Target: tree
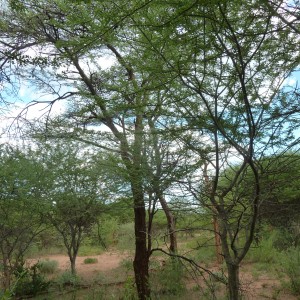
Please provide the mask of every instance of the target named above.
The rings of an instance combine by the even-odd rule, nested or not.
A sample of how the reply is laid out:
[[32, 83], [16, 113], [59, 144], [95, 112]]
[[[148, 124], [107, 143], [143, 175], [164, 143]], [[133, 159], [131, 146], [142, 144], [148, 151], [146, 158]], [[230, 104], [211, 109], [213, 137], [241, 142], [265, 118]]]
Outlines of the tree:
[[[173, 5], [165, 2], [154, 11], [150, 11], [145, 17], [149, 25], [148, 29], [142, 22], [138, 24], [140, 31], [148, 40], [155, 57], [161, 58], [157, 62], [165, 72], [169, 71], [170, 77], [178, 78], [181, 83], [180, 96], [174, 91], [175, 106], [191, 130], [200, 130], [200, 141], [193, 135], [184, 143], [208, 166], [209, 186], [205, 182], [205, 176], [200, 184], [188, 179], [186, 184], [195, 198], [199, 200], [200, 204], [206, 206], [218, 220], [222, 251], [228, 270], [228, 287], [230, 299], [239, 299], [239, 266], [249, 249], [254, 237], [262, 196], [262, 186], [258, 161], [268, 153], [287, 149], [297, 142], [292, 134], [298, 126], [294, 122], [299, 113], [298, 96], [290, 96], [281, 89], [282, 84], [286, 78], [299, 64], [299, 51], [295, 48], [299, 38], [295, 32], [283, 26], [284, 20], [278, 17], [279, 10], [275, 12], [260, 5], [262, 1], [233, 1], [229, 2], [219, 1], [201, 3], [189, 1], [184, 3], [179, 1]], [[246, 175], [252, 177], [253, 185], [247, 187], [253, 192], [246, 206], [239, 192]], [[238, 163], [239, 167], [234, 169], [235, 173], [229, 185], [225, 188], [221, 186], [222, 176], [226, 176], [223, 169], [232, 170], [233, 165]], [[243, 246], [237, 239], [240, 231], [246, 231]], [[276, 107], [285, 112], [276, 116]], [[298, 22], [294, 20], [292, 25], [299, 26]], [[288, 99], [290, 107], [283, 103]], [[182, 94], [187, 96], [182, 101]]]
[[[161, 105], [160, 94], [155, 92], [161, 90], [162, 80], [155, 77], [143, 67], [138, 42], [132, 18], [133, 14], [142, 17], [137, 13], [152, 2], [141, 3], [133, 1], [125, 5], [121, 2], [107, 2], [100, 5], [98, 2], [51, 2], [45, 1], [38, 4], [34, 1], [12, 1], [11, 10], [5, 14], [6, 20], [1, 27], [4, 34], [10, 27], [11, 39], [15, 40], [21, 35], [24, 39], [25, 49], [28, 41], [35, 41], [34, 47], [30, 50], [43, 49], [47, 55], [45, 59], [43, 55], [27, 56], [22, 48], [12, 60], [24, 61], [23, 76], [30, 76], [30, 81], [49, 94], [56, 96], [49, 104], [62, 99], [69, 99], [73, 106], [69, 114], [52, 123], [56, 131], [50, 133], [51, 136], [72, 138], [119, 155], [125, 171], [127, 181], [131, 188], [135, 223], [136, 249], [134, 263], [135, 277], [139, 298], [144, 299], [150, 296], [148, 280], [149, 257], [151, 253], [147, 241], [150, 237], [146, 219], [145, 178], [144, 165], [145, 144], [144, 139], [149, 133], [146, 129], [147, 123], [154, 110], [157, 115]], [[115, 62], [113, 66], [106, 70], [102, 68], [98, 58], [107, 55]], [[156, 193], [162, 201], [163, 188], [156, 185]], [[93, 129], [97, 125], [104, 125], [107, 131], [101, 132]], [[62, 84], [70, 89], [61, 89]]]
[[[173, 145], [187, 145], [183, 151], [186, 163], [185, 179], [180, 182], [200, 204], [208, 207], [219, 222], [222, 250], [228, 269], [230, 298], [236, 300], [239, 296], [239, 264], [245, 256], [253, 240], [261, 197], [261, 186], [257, 161], [271, 149], [289, 147], [296, 124], [292, 114], [298, 114], [297, 95], [285, 97], [294, 109], [289, 109], [278, 93], [283, 81], [299, 63], [298, 32], [277, 15], [282, 11], [269, 9], [265, 1], [190, 1], [131, 1], [125, 4], [120, 1], [99, 2], [67, 1], [13, 1], [4, 15], [1, 25], [2, 39], [7, 39], [8, 33], [13, 46], [22, 37], [22, 44], [26, 48], [18, 49], [11, 61], [23, 62], [22, 74], [47, 94], [56, 95], [49, 103], [68, 98], [73, 106], [68, 115], [47, 124], [56, 127], [47, 135], [63, 138], [71, 138], [119, 155], [127, 182], [131, 189], [135, 222], [136, 253], [134, 261], [135, 279], [140, 300], [150, 297], [148, 278], [149, 257], [151, 253], [146, 215], [147, 205], [147, 193], [154, 195], [154, 200], [163, 199], [164, 193], [172, 184], [167, 183], [161, 184], [161, 175], [166, 174], [173, 184], [179, 178], [169, 176], [167, 169], [157, 172], [165, 161], [152, 132], [165, 127], [167, 132], [172, 133]], [[253, 195], [246, 213], [242, 210], [234, 210], [242, 203], [236, 192], [247, 171], [253, 178]], [[232, 182], [226, 189], [221, 190], [220, 183], [223, 170], [231, 167], [233, 156], [240, 163]], [[248, 234], [242, 247], [236, 245], [237, 230], [241, 230], [240, 224], [247, 224]], [[201, 167], [207, 166], [211, 184], [206, 185], [198, 180]], [[105, 70], [98, 61], [105, 56], [113, 59], [113, 66]], [[148, 144], [153, 148], [147, 153], [156, 152], [152, 161], [146, 158]], [[39, 50], [38, 55], [28, 56], [23, 49]], [[191, 169], [189, 156], [192, 151], [194, 156]], [[275, 107], [285, 111], [278, 114]], [[102, 125], [101, 130], [95, 129], [96, 125]], [[199, 166], [199, 173], [195, 172], [195, 166]], [[224, 200], [231, 199], [230, 206]], [[28, 48], [30, 41], [35, 43]], [[284, 125], [293, 120], [290, 126]], [[291, 25], [297, 25], [295, 19]]]
[[97, 223], [105, 200], [101, 197], [105, 197], [101, 190], [101, 179], [99, 174], [99, 170], [95, 169], [91, 160], [91, 155], [76, 145], [67, 144], [59, 145], [55, 146], [44, 145], [41, 153], [39, 153], [45, 169], [44, 176], [47, 177], [47, 195], [44, 200], [46, 209], [44, 215], [55, 228], [62, 238], [70, 260], [71, 272], [76, 273], [75, 263], [80, 246], [84, 238], [91, 230], [92, 226]]
[[41, 178], [42, 170], [40, 167], [29, 153], [23, 153], [19, 150], [8, 146], [2, 146], [0, 150], [1, 161], [0, 174], [0, 244], [1, 262], [3, 266], [3, 285], [4, 289], [10, 288], [11, 278], [15, 271], [24, 264], [24, 255], [35, 239], [44, 229], [41, 214], [40, 206], [43, 193]]
[[[269, 224], [274, 227], [290, 229], [292, 224], [299, 221], [298, 215], [299, 209], [299, 199], [300, 195], [298, 190], [299, 182], [299, 155], [291, 152], [287, 152], [264, 158], [259, 162], [260, 176], [260, 180], [262, 188], [261, 196], [262, 200], [260, 205], [259, 216], [259, 221], [263, 224]], [[254, 184], [246, 173], [243, 184], [240, 185], [240, 191], [245, 203], [251, 198], [249, 187]], [[232, 171], [228, 171], [227, 176], [223, 181], [224, 188], [229, 184], [232, 178], [230, 175]]]
[[[135, 277], [139, 296], [142, 300], [150, 296], [148, 283], [148, 267], [149, 257], [147, 249], [147, 237], [145, 205], [142, 181], [141, 159], [142, 151], [143, 116], [145, 112], [148, 97], [144, 84], [135, 74], [134, 63], [128, 54], [130, 48], [125, 49], [120, 36], [127, 32], [122, 28], [125, 19], [146, 5], [133, 2], [126, 6], [119, 1], [100, 3], [92, 2], [86, 3], [69, 1], [64, 3], [60, 1], [51, 2], [45, 1], [38, 3], [34, 1], [13, 1], [9, 12], [5, 15], [6, 21], [2, 27], [2, 32], [10, 28], [12, 40], [16, 39], [20, 34], [26, 41], [33, 40], [37, 44], [36, 48], [42, 49], [49, 54], [45, 61], [29, 57], [25, 71], [29, 71], [33, 76], [32, 80], [49, 93], [58, 95], [51, 103], [57, 100], [73, 97], [72, 101], [80, 110], [80, 124], [84, 125], [83, 120], [92, 120], [99, 124], [104, 124], [112, 134], [112, 139], [117, 148], [128, 175], [128, 179], [130, 183], [134, 205], [136, 248], [134, 263]], [[105, 51], [118, 62], [118, 67], [113, 67], [109, 73], [104, 72], [99, 64], [98, 58], [105, 55]], [[76, 91], [61, 91], [60, 86], [65, 83]], [[17, 59], [25, 57], [21, 50]], [[60, 65], [65, 65], [64, 69], [58, 69]], [[102, 148], [110, 148], [102, 144]], [[124, 124], [121, 128], [117, 124]], [[9, 19], [15, 21], [14, 25]]]

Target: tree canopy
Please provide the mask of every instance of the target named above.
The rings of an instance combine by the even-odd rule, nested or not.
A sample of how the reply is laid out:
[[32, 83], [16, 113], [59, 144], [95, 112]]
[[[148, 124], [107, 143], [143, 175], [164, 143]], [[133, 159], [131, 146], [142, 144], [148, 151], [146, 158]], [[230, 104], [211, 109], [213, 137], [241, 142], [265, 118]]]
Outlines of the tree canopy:
[[[12, 0], [4, 10], [0, 24], [0, 34], [2, 71], [14, 70], [14, 77], [30, 82], [37, 91], [42, 100], [32, 99], [31, 104], [41, 101], [48, 103], [50, 109], [55, 102], [66, 100], [69, 105], [67, 111], [53, 119], [47, 112], [44, 119], [36, 127], [33, 135], [50, 139], [72, 139], [88, 145], [96, 151], [105, 151], [115, 158], [116, 169], [122, 170], [122, 179], [129, 188], [134, 213], [136, 246], [134, 263], [135, 277], [139, 299], [145, 299], [151, 295], [148, 282], [149, 258], [152, 252], [151, 235], [151, 216], [160, 202], [168, 220], [173, 256], [175, 242], [173, 217], [166, 200], [166, 194], [178, 194], [208, 208], [219, 224], [217, 232], [221, 239], [222, 251], [228, 270], [230, 299], [238, 299], [239, 284], [238, 275], [239, 266], [249, 249], [253, 240], [260, 207], [264, 197], [259, 164], [264, 158], [290, 150], [298, 152], [299, 106], [299, 87], [284, 87], [285, 80], [299, 67], [299, 1], [237, 0], [233, 1], [128, 1], [56, 1]], [[246, 173], [253, 183], [246, 210], [238, 210], [244, 200], [239, 196]], [[243, 245], [238, 244], [239, 224], [246, 224], [248, 232]], [[222, 181], [224, 170], [231, 170], [230, 181], [225, 187]]]

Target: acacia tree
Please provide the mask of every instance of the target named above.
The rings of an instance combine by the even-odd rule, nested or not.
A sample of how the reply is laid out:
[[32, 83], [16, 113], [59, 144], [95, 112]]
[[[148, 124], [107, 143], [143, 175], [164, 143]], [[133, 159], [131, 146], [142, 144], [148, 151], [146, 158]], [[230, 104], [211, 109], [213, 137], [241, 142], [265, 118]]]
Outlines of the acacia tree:
[[46, 187], [47, 191], [46, 195], [43, 200], [47, 208], [44, 213], [44, 217], [50, 222], [61, 236], [69, 257], [72, 274], [76, 273], [75, 263], [79, 249], [83, 240], [89, 233], [93, 225], [97, 224], [101, 211], [105, 199], [101, 189], [101, 178], [99, 170], [96, 170], [92, 161], [92, 155], [85, 151], [79, 145], [67, 143], [69, 144], [51, 146], [43, 144], [43, 149], [37, 152], [44, 167], [44, 175], [47, 179]]
[[[145, 2], [131, 1], [125, 5], [118, 1], [101, 3], [97, 1], [84, 2], [54, 1], [15, 1], [11, 11], [4, 14], [1, 29], [12, 40], [17, 40], [20, 35], [24, 38], [23, 44], [35, 42], [31, 50], [40, 50], [36, 56], [27, 56], [22, 48], [14, 58], [24, 64], [23, 70], [45, 92], [57, 96], [52, 101], [69, 98], [74, 107], [68, 118], [56, 123], [58, 133], [65, 136], [63, 123], [70, 125], [67, 135], [120, 155], [131, 191], [134, 205], [136, 248], [134, 263], [135, 275], [139, 298], [144, 299], [150, 296], [148, 281], [148, 266], [150, 250], [147, 246], [147, 236], [144, 174], [144, 137], [147, 133], [147, 126], [154, 128], [148, 121], [150, 113], [160, 114], [156, 107], [162, 105], [152, 91], [160, 90], [168, 94], [168, 117], [175, 115], [174, 128], [179, 127], [187, 132], [187, 136], [173, 135], [196, 153], [200, 163], [205, 160], [210, 166], [211, 186], [197, 190], [195, 183], [187, 180], [188, 189], [203, 205], [207, 205], [219, 220], [223, 254], [228, 268], [229, 290], [231, 299], [238, 299], [239, 282], [238, 277], [239, 264], [246, 254], [253, 239], [261, 192], [257, 161], [284, 131], [283, 121], [290, 112], [286, 106], [287, 115], [274, 115], [275, 111], [272, 103], [283, 80], [299, 62], [296, 32], [282, 20], [273, 11], [262, 5], [267, 1], [198, 2], [190, 1], [153, 1]], [[236, 203], [242, 199], [233, 197], [229, 206], [224, 199], [236, 190], [246, 170], [250, 170], [254, 180], [253, 197], [248, 208], [249, 214], [235, 211]], [[236, 156], [241, 163], [230, 186], [222, 190], [219, 183], [223, 168], [231, 165], [230, 156]], [[230, 222], [233, 218], [237, 223], [244, 215], [250, 232], [243, 247], [235, 245], [237, 235]], [[114, 66], [105, 71], [98, 60], [106, 54], [114, 59]], [[92, 126], [103, 124], [108, 131], [99, 133]], [[161, 193], [164, 187], [156, 185], [156, 193]], [[160, 126], [165, 124], [164, 119], [159, 119]], [[196, 140], [195, 133], [197, 129], [200, 140]], [[265, 133], [269, 134], [271, 139], [265, 138]], [[294, 53], [289, 57], [285, 52]]]
[[40, 206], [43, 193], [42, 183], [41, 179], [42, 169], [28, 152], [26, 155], [19, 150], [11, 147], [2, 146], [0, 150], [1, 163], [0, 184], [0, 243], [1, 263], [3, 267], [3, 284], [4, 290], [10, 287], [12, 276], [17, 269], [24, 264], [24, 255], [35, 239], [44, 229], [41, 214]]
[[[157, 78], [152, 78], [151, 73], [139, 68], [136, 45], [131, 42], [136, 39], [133, 27], [129, 32], [127, 23], [130, 17], [148, 4], [133, 1], [126, 5], [119, 1], [107, 2], [101, 4], [95, 1], [87, 3], [81, 2], [43, 1], [38, 3], [34, 1], [12, 1], [11, 10], [4, 13], [5, 20], [2, 24], [2, 32], [10, 31], [10, 37], [13, 41], [21, 35], [24, 39], [24, 48], [13, 58], [17, 61], [25, 60], [23, 72], [32, 78], [32, 82], [47, 93], [57, 95], [50, 104], [60, 99], [70, 99], [74, 109], [67, 116], [63, 116], [62, 121], [73, 129], [67, 131], [67, 136], [90, 144], [96, 147], [117, 153], [121, 158], [126, 174], [126, 178], [131, 187], [135, 222], [136, 251], [134, 261], [135, 280], [140, 299], [144, 299], [150, 296], [150, 291], [148, 283], [148, 267], [150, 251], [147, 247], [147, 231], [143, 163], [143, 140], [145, 124], [148, 119], [147, 112], [152, 110], [155, 105], [153, 96], [151, 104], [151, 91], [163, 83]], [[102, 68], [98, 59], [107, 55], [116, 63], [107, 71]], [[66, 136], [62, 122], [56, 121], [56, 130], [60, 132], [60, 136]], [[93, 130], [93, 125], [102, 125], [108, 129], [105, 133]], [[24, 52], [28, 49], [37, 50], [37, 54], [31, 57]], [[25, 49], [27, 41], [34, 41], [34, 47]], [[46, 59], [42, 53], [47, 53]], [[62, 89], [63, 84], [67, 89]]]
[[[275, 13], [261, 5], [262, 1], [241, 1], [202, 3], [189, 1], [185, 3], [171, 5], [174, 9], [166, 9], [167, 3], [160, 5], [160, 18], [149, 12], [145, 17], [148, 21], [150, 31], [140, 24], [140, 31], [147, 38], [154, 54], [161, 58], [159, 64], [171, 74], [177, 74], [182, 86], [181, 90], [186, 96], [185, 100], [176, 101], [176, 106], [191, 129], [198, 128], [202, 134], [201, 143], [193, 138], [186, 141], [187, 147], [193, 150], [208, 166], [209, 184], [203, 180], [197, 188], [196, 182], [188, 181], [187, 185], [194, 197], [207, 207], [218, 220], [222, 251], [228, 271], [228, 287], [230, 299], [239, 299], [239, 266], [249, 249], [254, 237], [256, 224], [262, 199], [261, 178], [259, 160], [269, 151], [278, 151], [295, 144], [292, 133], [297, 128], [291, 124], [291, 114], [298, 114], [299, 110], [297, 93], [292, 97], [280, 90], [284, 80], [299, 65], [298, 37], [278, 15], [280, 10]], [[239, 191], [239, 187], [244, 183], [246, 174], [253, 178], [253, 185], [248, 187], [252, 191], [250, 200], [246, 200]], [[235, 163], [240, 161], [239, 168], [235, 169], [229, 185], [225, 187], [221, 185], [221, 178], [227, 174], [221, 170], [228, 169]], [[237, 240], [242, 231], [246, 232], [243, 244]], [[276, 108], [286, 112], [276, 114]], [[174, 99], [180, 99], [175, 92]], [[289, 106], [283, 104], [288, 99]], [[154, 30], [156, 39], [152, 40]], [[294, 19], [293, 25], [299, 26]], [[204, 142], [208, 147], [203, 148]]]
[[[299, 184], [299, 162], [300, 158], [298, 154], [293, 153], [291, 151], [280, 153], [274, 156], [265, 157], [259, 162], [262, 191], [261, 196], [262, 200], [260, 205], [259, 218], [260, 223], [264, 224], [266, 223], [279, 228], [283, 228], [289, 231], [291, 228], [293, 223], [298, 222], [299, 201], [299, 192], [298, 188]], [[253, 185], [253, 179], [246, 174], [243, 183], [239, 187], [239, 192], [246, 201], [251, 198], [251, 191], [248, 187]], [[227, 186], [232, 179], [230, 174], [235, 172], [227, 170], [227, 176], [223, 178], [223, 185]], [[257, 236], [259, 241], [260, 232], [257, 229]]]

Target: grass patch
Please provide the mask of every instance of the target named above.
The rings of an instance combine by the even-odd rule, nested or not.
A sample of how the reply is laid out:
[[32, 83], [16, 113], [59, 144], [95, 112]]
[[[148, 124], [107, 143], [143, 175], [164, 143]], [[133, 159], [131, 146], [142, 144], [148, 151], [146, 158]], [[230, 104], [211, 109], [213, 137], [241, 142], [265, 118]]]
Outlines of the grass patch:
[[135, 244], [134, 229], [134, 225], [135, 224], [131, 223], [120, 224], [118, 235], [118, 241], [117, 248], [120, 250], [134, 250]]
[[65, 248], [62, 246], [61, 246], [57, 245], [59, 246], [54, 246], [52, 247], [39, 249], [37, 246], [34, 246], [30, 248], [26, 255], [27, 258], [35, 258], [38, 256], [57, 255], [63, 254], [63, 255], [67, 253]]
[[37, 265], [41, 273], [46, 274], [54, 274], [58, 269], [58, 262], [55, 260], [51, 260], [47, 259], [38, 262]]
[[81, 281], [79, 276], [75, 274], [71, 274], [73, 273], [69, 270], [62, 273], [57, 277], [55, 281], [59, 286], [61, 288], [65, 287], [66, 286], [76, 286], [80, 284], [80, 280]]
[[181, 296], [186, 290], [185, 285], [183, 279], [184, 276], [183, 271], [183, 265], [178, 260], [168, 259], [164, 266], [160, 267], [156, 272], [151, 274], [150, 279], [150, 284], [152, 288], [152, 292], [154, 297], [158, 298], [163, 295], [172, 297], [177, 296]]
[[83, 245], [79, 248], [78, 256], [83, 256], [98, 255], [102, 254], [104, 252], [99, 246]]
[[292, 248], [288, 250], [283, 252], [281, 256], [281, 263], [283, 271], [288, 277], [289, 281], [285, 284], [287, 287], [292, 293], [296, 295], [300, 295], [300, 267], [299, 269], [300, 261], [300, 249], [298, 248]]
[[93, 264], [98, 263], [98, 259], [96, 258], [87, 258], [85, 259], [84, 260], [84, 264]]

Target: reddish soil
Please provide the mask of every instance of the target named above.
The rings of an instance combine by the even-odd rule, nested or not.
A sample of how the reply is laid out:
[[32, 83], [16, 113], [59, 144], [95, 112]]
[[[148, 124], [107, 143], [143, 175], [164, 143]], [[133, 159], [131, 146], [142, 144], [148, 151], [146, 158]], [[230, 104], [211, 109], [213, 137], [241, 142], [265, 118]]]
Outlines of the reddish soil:
[[[125, 254], [113, 252], [106, 252], [100, 255], [82, 256], [78, 256], [76, 260], [76, 269], [78, 274], [81, 278], [85, 280], [89, 280], [93, 278], [96, 273], [110, 271], [119, 267], [121, 262], [129, 257], [128, 254]], [[68, 256], [64, 255], [49, 255], [27, 260], [30, 265], [40, 260], [54, 260], [58, 262], [58, 268], [60, 273], [69, 269], [70, 269], [70, 264]], [[84, 261], [87, 258], [97, 258], [98, 262], [90, 264], [85, 264]]]
[[[281, 288], [281, 284], [279, 280], [271, 277], [267, 273], [261, 272], [256, 276], [253, 276], [252, 268], [252, 264], [246, 264], [241, 268], [240, 277], [241, 275], [242, 288], [244, 292], [244, 299], [254, 300], [259, 299], [293, 300], [300, 299]], [[129, 254], [117, 252], [106, 252], [100, 255], [82, 256], [77, 257], [76, 264], [76, 269], [79, 276], [86, 282], [91, 282], [99, 273], [106, 274], [113, 274], [113, 281], [118, 281], [116, 273], [111, 272], [120, 267], [121, 262], [125, 259], [133, 259]], [[39, 260], [44, 260], [46, 259], [58, 261], [58, 268], [60, 273], [70, 268], [69, 260], [67, 256], [63, 255], [49, 255], [47, 256], [27, 260], [29, 264], [35, 263]], [[99, 262], [91, 264], [85, 264], [84, 261], [87, 257], [92, 258], [96, 258]], [[218, 271], [217, 265], [210, 269], [214, 272]], [[191, 289], [194, 284], [191, 282]]]

